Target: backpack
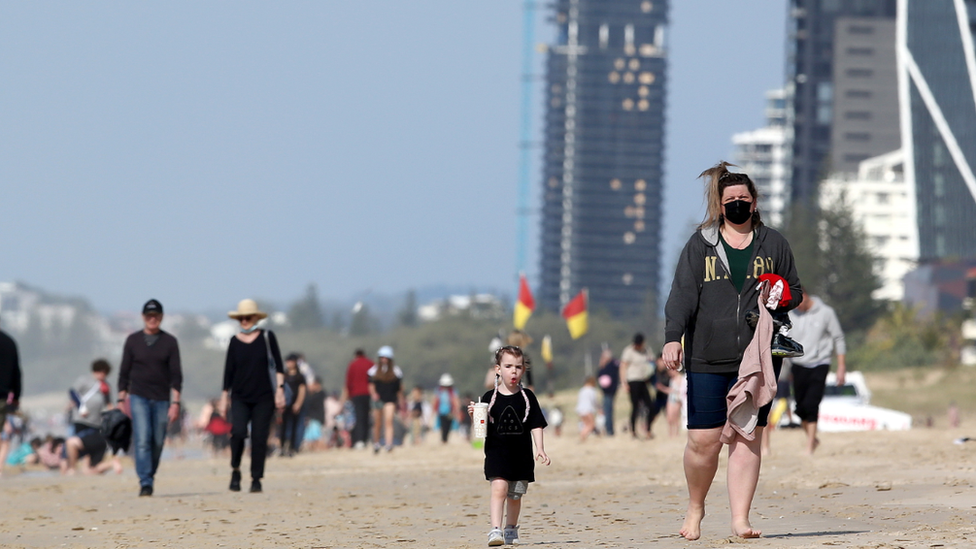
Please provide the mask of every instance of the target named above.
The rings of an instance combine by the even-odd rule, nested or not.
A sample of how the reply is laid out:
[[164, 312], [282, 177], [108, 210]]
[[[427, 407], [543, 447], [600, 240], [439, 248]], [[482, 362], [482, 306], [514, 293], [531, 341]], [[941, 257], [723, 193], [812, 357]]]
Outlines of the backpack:
[[102, 413], [100, 432], [106, 441], [112, 449], [113, 454], [120, 450], [126, 451], [130, 444], [132, 433], [132, 426], [131, 419], [117, 407]]

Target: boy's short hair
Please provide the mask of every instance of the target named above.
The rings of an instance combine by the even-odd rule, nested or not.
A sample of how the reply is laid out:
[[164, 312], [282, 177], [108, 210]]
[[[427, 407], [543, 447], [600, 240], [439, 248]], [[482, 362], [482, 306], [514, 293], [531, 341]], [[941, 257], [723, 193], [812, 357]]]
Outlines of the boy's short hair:
[[107, 374], [111, 373], [111, 366], [106, 359], [96, 359], [92, 364], [91, 368], [92, 372], [101, 372]]

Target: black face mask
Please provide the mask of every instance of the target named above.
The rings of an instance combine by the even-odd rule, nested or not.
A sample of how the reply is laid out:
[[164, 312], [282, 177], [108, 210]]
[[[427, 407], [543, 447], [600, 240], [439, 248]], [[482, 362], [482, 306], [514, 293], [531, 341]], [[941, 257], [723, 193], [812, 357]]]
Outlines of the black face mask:
[[738, 200], [724, 204], [725, 218], [730, 222], [737, 225], [742, 224], [749, 220], [753, 214], [750, 210], [753, 203], [741, 200]]

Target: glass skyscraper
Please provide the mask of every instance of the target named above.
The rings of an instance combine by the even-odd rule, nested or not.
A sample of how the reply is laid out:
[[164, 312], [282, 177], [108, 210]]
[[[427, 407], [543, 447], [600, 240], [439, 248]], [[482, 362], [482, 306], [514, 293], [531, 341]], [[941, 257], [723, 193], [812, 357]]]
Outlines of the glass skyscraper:
[[976, 50], [973, 45], [976, 32], [976, 0], [899, 0], [898, 29], [899, 78], [902, 128], [906, 178], [915, 191], [919, 238], [919, 255], [921, 260], [955, 259], [976, 257], [976, 92]]
[[664, 39], [668, 18], [668, 0], [557, 0], [551, 4], [553, 22], [557, 28], [557, 39], [548, 49], [545, 102], [542, 227], [539, 301], [545, 308], [557, 311], [583, 288], [588, 288], [591, 310], [604, 309], [619, 317], [635, 317], [656, 299], [660, 271], [665, 99], [667, 59]]
[[[809, 205], [814, 203], [818, 183], [840, 166], [832, 166], [831, 149], [833, 127], [835, 120], [835, 63], [840, 59], [851, 58], [847, 48], [837, 52], [838, 23], [850, 18], [860, 18], [861, 22], [854, 27], [866, 39], [868, 34], [881, 33], [868, 21], [873, 18], [893, 20], [896, 14], [896, 0], [791, 0], [788, 39], [788, 73], [794, 92], [792, 100], [791, 121], [793, 146], [790, 183], [793, 202]], [[876, 77], [871, 68], [849, 67], [840, 75], [845, 78], [856, 78], [865, 83]], [[854, 97], [870, 105], [877, 103], [877, 97]], [[852, 158], [846, 167], [855, 171], [857, 159]], [[866, 112], [870, 117], [870, 109], [846, 109], [853, 113]], [[871, 92], [870, 88], [860, 84], [854, 91]], [[841, 29], [846, 37], [851, 34], [847, 25]], [[888, 152], [885, 147], [872, 151], [876, 154]], [[856, 123], [860, 120], [844, 118], [846, 124]], [[837, 158], [838, 163], [844, 162], [846, 158]], [[891, 144], [897, 147], [897, 139]], [[860, 44], [862, 51], [868, 50]]]

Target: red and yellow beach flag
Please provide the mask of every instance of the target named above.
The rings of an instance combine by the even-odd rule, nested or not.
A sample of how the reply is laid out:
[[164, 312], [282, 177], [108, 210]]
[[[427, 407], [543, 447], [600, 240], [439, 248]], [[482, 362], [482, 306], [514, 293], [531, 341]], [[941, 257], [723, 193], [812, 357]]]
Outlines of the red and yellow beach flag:
[[527, 280], [524, 274], [520, 274], [520, 278], [518, 300], [515, 306], [513, 323], [516, 330], [523, 330], [535, 307], [535, 302], [530, 290]]
[[548, 364], [549, 363], [553, 362], [552, 343], [550, 335], [545, 335], [541, 343], [541, 352], [540, 352], [544, 362]]
[[570, 334], [573, 339], [577, 339], [587, 333], [588, 329], [587, 296], [587, 290], [584, 289], [566, 305], [562, 312], [562, 315], [566, 321]]

